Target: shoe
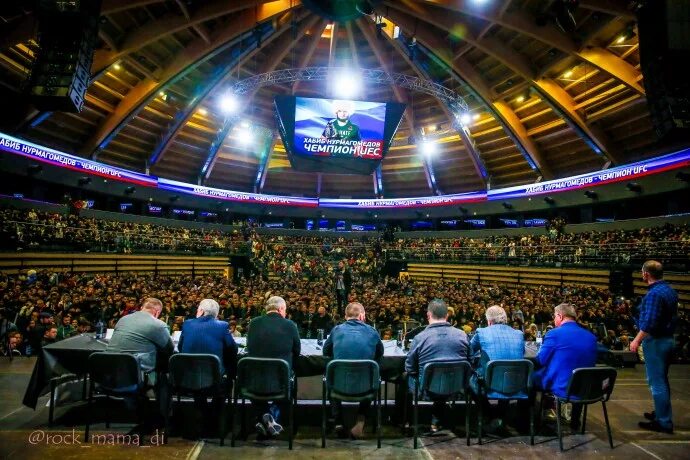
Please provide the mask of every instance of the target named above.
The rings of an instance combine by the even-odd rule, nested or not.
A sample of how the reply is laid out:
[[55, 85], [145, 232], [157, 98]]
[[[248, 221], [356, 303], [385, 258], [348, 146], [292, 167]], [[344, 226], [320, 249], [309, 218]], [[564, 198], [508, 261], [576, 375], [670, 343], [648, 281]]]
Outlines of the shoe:
[[571, 421], [572, 411], [572, 404], [568, 403], [561, 405], [561, 419], [566, 421], [569, 422]]
[[364, 428], [365, 421], [365, 417], [361, 416], [357, 416], [357, 421], [356, 423], [350, 431], [351, 438], [354, 439], [360, 439], [362, 436]]
[[272, 436], [276, 436], [283, 432], [283, 426], [276, 422], [272, 415], [267, 413], [268, 414], [264, 414], [262, 419], [263, 423], [266, 427], [268, 434]]
[[337, 437], [342, 439], [347, 437], [347, 434], [344, 425], [338, 424], [334, 426], [334, 431]]
[[656, 416], [655, 411], [651, 411], [653, 412], [644, 412], [643, 415], [645, 419], [652, 421], [656, 420]]
[[260, 437], [264, 437], [264, 438], [268, 436], [268, 432], [266, 427], [263, 422], [259, 421], [260, 422], [257, 422], [255, 426], [256, 430]]
[[647, 430], [659, 432], [669, 434], [673, 434], [673, 428], [667, 428], [662, 426], [656, 421], [651, 421], [647, 422], [639, 422], [638, 425], [639, 427]]

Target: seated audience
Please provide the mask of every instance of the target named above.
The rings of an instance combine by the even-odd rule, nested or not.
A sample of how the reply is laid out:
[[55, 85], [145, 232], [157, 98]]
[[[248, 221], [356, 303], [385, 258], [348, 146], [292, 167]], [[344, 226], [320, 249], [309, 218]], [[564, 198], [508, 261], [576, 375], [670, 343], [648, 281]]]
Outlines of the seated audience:
[[[451, 326], [447, 321], [448, 313], [448, 307], [442, 299], [434, 299], [429, 303], [427, 311], [428, 326], [413, 339], [405, 364], [405, 371], [409, 374], [418, 374], [420, 389], [423, 385], [423, 369], [425, 364], [437, 361], [468, 361], [469, 355], [468, 337], [464, 332]], [[446, 400], [432, 395], [420, 395], [424, 397], [429, 397], [433, 402], [431, 425], [430, 431], [435, 434], [440, 428], [440, 423], [444, 420]], [[409, 382], [410, 391], [414, 391], [414, 380], [410, 377]]]
[[[540, 368], [536, 370], [533, 376], [534, 385], [536, 389], [549, 392], [560, 397], [565, 397], [567, 393], [567, 387], [574, 369], [595, 366], [597, 357], [597, 343], [595, 335], [577, 323], [577, 314], [574, 306], [568, 303], [563, 303], [555, 307], [554, 314], [554, 323], [556, 327], [545, 335], [542, 345], [537, 356], [537, 363]], [[580, 422], [581, 404], [573, 404], [571, 426], [578, 429]]]
[[[236, 372], [237, 352], [237, 345], [231, 335], [226, 322], [217, 320], [219, 309], [218, 303], [212, 299], [204, 299], [199, 304], [195, 319], [184, 321], [178, 347], [180, 353], [203, 354], [212, 354], [219, 358], [221, 375], [224, 379], [223, 386], [234, 378]], [[212, 411], [207, 406], [207, 395], [197, 393], [194, 397], [196, 406], [202, 414], [215, 413], [215, 415], [203, 417], [207, 423], [217, 421], [217, 415], [224, 401], [218, 395], [214, 395]], [[213, 424], [207, 428], [215, 428]]]
[[[287, 362], [291, 369], [300, 355], [301, 345], [298, 331], [295, 323], [285, 318], [286, 314], [286, 302], [282, 297], [272, 296], [266, 302], [266, 315], [257, 317], [251, 320], [247, 336], [247, 351], [249, 357], [281, 359]], [[280, 408], [276, 403], [271, 404], [261, 401], [251, 401], [258, 413], [258, 420], [255, 426], [259, 434], [263, 436], [274, 436], [280, 434], [284, 428], [279, 424]]]
[[[365, 323], [365, 308], [359, 303], [354, 302], [347, 305], [345, 312], [346, 321], [334, 328], [325, 343], [323, 349], [323, 355], [336, 359], [359, 360], [370, 360], [379, 361], [383, 355], [384, 351], [383, 344], [374, 328]], [[357, 422], [350, 432], [351, 436], [356, 439], [361, 437], [363, 431], [367, 409], [371, 406], [371, 401], [364, 401], [359, 403]], [[335, 430], [341, 436], [344, 432], [342, 413], [342, 402], [337, 399], [332, 399], [331, 404], [333, 417], [335, 421]]]

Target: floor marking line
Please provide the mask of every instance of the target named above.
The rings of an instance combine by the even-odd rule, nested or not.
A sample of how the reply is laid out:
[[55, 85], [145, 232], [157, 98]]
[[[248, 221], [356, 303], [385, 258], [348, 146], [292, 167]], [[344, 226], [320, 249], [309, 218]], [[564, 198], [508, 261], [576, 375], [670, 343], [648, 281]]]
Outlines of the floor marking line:
[[631, 442], [630, 444], [640, 449], [654, 458], [658, 460], [663, 460], [662, 458], [639, 445], [634, 442]]
[[205, 444], [205, 441], [201, 440], [197, 441], [188, 454], [185, 460], [196, 460], [201, 452]]

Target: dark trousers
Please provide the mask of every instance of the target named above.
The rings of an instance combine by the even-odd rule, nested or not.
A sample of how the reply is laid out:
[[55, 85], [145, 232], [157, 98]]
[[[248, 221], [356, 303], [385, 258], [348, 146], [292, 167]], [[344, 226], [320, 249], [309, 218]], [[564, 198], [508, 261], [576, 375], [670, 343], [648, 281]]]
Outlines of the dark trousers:
[[[332, 416], [335, 421], [335, 425], [343, 425], [342, 408], [342, 401], [335, 399], [331, 399], [331, 408]], [[360, 416], [366, 416], [372, 402], [371, 400], [359, 402], [359, 405], [357, 415]]]
[[338, 312], [341, 316], [342, 317], [344, 317], [344, 314], [345, 308], [347, 304], [347, 294], [346, 290], [341, 289], [337, 289], [336, 292], [336, 297]]

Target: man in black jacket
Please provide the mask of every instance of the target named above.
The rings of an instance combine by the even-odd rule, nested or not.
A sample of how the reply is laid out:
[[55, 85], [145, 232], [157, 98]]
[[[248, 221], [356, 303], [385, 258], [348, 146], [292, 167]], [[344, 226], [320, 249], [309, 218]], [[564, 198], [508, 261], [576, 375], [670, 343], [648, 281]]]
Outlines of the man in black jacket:
[[[297, 325], [286, 318], [286, 302], [282, 297], [274, 296], [268, 299], [265, 306], [266, 315], [254, 318], [250, 323], [247, 338], [248, 356], [252, 357], [280, 359], [285, 360], [292, 369], [300, 354], [301, 346]], [[251, 401], [260, 416], [256, 424], [257, 431], [262, 435], [276, 436], [284, 429], [278, 422], [280, 410], [276, 404], [271, 404], [261, 401]]]

